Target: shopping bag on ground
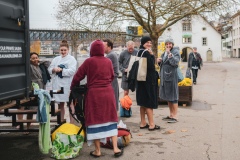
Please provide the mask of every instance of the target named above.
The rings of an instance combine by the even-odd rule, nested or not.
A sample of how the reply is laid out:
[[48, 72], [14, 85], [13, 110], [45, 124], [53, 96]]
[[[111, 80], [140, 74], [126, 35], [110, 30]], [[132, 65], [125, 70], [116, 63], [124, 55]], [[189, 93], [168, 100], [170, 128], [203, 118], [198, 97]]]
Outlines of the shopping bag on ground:
[[82, 148], [84, 142], [84, 138], [85, 134], [83, 130], [79, 135], [78, 133], [80, 129], [81, 128], [77, 126], [69, 123], [65, 123], [58, 128], [52, 133], [52, 152], [51, 157], [55, 158], [56, 159], [67, 159], [74, 158], [78, 156], [80, 151]]
[[83, 145], [84, 141], [84, 137], [80, 135], [70, 135], [64, 134], [59, 132], [59, 133], [56, 134], [56, 137], [54, 141], [53, 140], [52, 153], [52, 157], [56, 159], [67, 159], [74, 158], [78, 156], [81, 149]]

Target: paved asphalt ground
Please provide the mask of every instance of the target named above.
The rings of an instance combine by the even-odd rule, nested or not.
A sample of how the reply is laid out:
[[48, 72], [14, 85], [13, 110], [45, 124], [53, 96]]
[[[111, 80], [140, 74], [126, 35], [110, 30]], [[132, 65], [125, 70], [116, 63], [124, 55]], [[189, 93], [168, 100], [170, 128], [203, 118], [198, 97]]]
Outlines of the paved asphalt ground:
[[[156, 123], [161, 126], [161, 130], [151, 132], [146, 129], [139, 129], [139, 108], [136, 104], [135, 97], [135, 93], [130, 93], [134, 103], [132, 107], [134, 115], [130, 118], [120, 118], [132, 132], [133, 137], [130, 145], [125, 148], [123, 156], [118, 159], [129, 160], [155, 159], [164, 160], [240, 160], [240, 154], [240, 82], [240, 59], [225, 59], [221, 63], [204, 63], [203, 69], [199, 71], [199, 76], [197, 84], [193, 86], [193, 101], [191, 106], [179, 106], [179, 122], [174, 124], [169, 124], [161, 119], [169, 114], [169, 110], [166, 104], [160, 104], [158, 109], [154, 110], [154, 119]], [[0, 133], [0, 160], [51, 160], [50, 155], [43, 155], [39, 152], [38, 145], [38, 133], [31, 133], [27, 136], [20, 133]], [[93, 146], [88, 147], [85, 143], [79, 155], [76, 159], [94, 159], [88, 155], [90, 151], [94, 150]], [[103, 156], [98, 159], [114, 159], [112, 150], [106, 149], [102, 149]], [[182, 63], [184, 67], [184, 73], [186, 68], [186, 63]], [[124, 95], [121, 91], [120, 96]]]

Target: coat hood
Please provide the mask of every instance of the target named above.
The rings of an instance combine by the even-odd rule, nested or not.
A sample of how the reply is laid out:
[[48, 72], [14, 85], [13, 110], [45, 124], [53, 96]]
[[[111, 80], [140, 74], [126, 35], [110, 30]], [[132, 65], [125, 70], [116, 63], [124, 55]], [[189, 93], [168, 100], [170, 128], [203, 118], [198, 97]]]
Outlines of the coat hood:
[[90, 48], [90, 57], [97, 56], [104, 56], [104, 46], [102, 41], [100, 40], [96, 40], [92, 42]]

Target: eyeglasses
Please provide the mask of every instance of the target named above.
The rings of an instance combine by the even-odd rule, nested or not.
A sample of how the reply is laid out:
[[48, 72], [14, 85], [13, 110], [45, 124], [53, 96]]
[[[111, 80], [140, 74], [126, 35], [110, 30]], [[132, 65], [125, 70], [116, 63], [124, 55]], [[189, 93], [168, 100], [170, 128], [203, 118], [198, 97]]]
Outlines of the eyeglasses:
[[61, 49], [61, 51], [67, 51], [65, 48], [65, 50]]

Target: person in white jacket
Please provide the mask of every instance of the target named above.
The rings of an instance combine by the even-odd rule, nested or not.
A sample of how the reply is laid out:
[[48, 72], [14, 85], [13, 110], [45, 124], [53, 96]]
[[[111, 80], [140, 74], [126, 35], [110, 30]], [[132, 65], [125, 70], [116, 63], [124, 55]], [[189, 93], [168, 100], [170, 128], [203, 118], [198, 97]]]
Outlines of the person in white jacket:
[[63, 88], [64, 86], [64, 93], [62, 94], [54, 94], [54, 98], [56, 103], [57, 102], [59, 107], [61, 110], [61, 118], [63, 121], [65, 113], [64, 106], [65, 102], [68, 102], [69, 100], [70, 86], [74, 75], [76, 71], [77, 63], [76, 59], [68, 53], [69, 51], [69, 46], [66, 40], [63, 40], [60, 45], [60, 56], [55, 57], [52, 61], [48, 69], [49, 72], [52, 76], [52, 84], [53, 90], [60, 90], [62, 86]]

